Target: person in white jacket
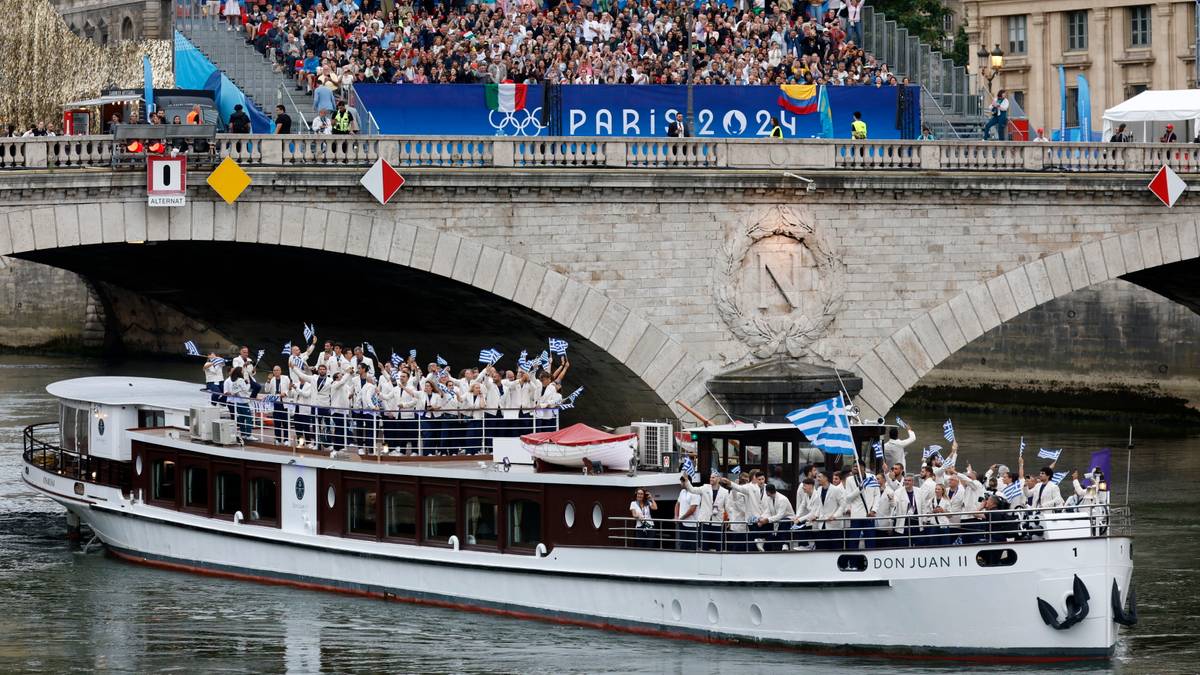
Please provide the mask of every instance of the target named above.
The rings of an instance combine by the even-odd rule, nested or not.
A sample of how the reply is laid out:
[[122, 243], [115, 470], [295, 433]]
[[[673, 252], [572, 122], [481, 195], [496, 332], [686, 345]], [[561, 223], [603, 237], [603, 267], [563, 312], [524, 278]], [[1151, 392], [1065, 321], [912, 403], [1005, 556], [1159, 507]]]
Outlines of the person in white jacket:
[[814, 524], [816, 531], [816, 548], [824, 550], [835, 550], [842, 548], [842, 537], [843, 521], [840, 519], [846, 510], [846, 501], [844, 489], [839, 485], [833, 484], [831, 475], [826, 472], [818, 474], [818, 484], [815, 490], [819, 512]]
[[744, 496], [743, 506], [744, 510], [743, 515], [748, 528], [746, 539], [747, 550], [752, 550], [765, 541], [765, 534], [767, 530], [763, 516], [766, 510], [764, 503], [766, 495], [765, 488], [765, 476], [759, 469], [755, 469], [750, 472], [750, 479], [748, 483], [742, 484], [733, 484], [728, 479], [722, 478], [720, 484], [733, 492]]
[[873, 527], [874, 507], [879, 495], [879, 488], [873, 476], [869, 486], [863, 487], [866, 482], [863, 476], [851, 470], [843, 470], [842, 475], [842, 482], [845, 492], [845, 497], [850, 518], [849, 530], [846, 534], [847, 549], [871, 548], [871, 535]]
[[698, 518], [701, 524], [701, 538], [703, 550], [721, 550], [723, 540], [722, 531], [728, 518], [727, 503], [729, 496], [729, 490], [719, 484], [721, 475], [715, 471], [710, 474], [709, 484], [705, 486], [693, 486], [687, 476], [681, 476], [681, 482], [686, 490], [700, 497], [700, 503], [697, 512]]
[[763, 546], [763, 550], [782, 550], [789, 538], [790, 533], [788, 529], [791, 518], [796, 514], [790, 502], [783, 493], [779, 492], [774, 484], [768, 482], [765, 486], [765, 511], [763, 515], [763, 525], [768, 528], [766, 540]]
[[921, 527], [919, 516], [923, 511], [923, 501], [919, 492], [914, 486], [913, 477], [905, 475], [903, 482], [902, 489], [894, 493], [893, 502], [894, 531], [898, 535], [906, 538], [906, 540], [896, 540], [897, 544], [912, 546], [916, 541], [920, 541]]
[[330, 425], [332, 433], [330, 446], [335, 450], [341, 450], [349, 445], [349, 412], [353, 390], [350, 377], [343, 372], [335, 372], [333, 376], [334, 380], [331, 386], [331, 406]]
[[282, 374], [281, 366], [274, 366], [268, 380], [263, 386], [261, 393], [271, 401], [273, 406], [272, 421], [275, 443], [284, 444], [288, 442], [291, 419], [285, 401], [291, 392], [291, 381], [289, 377]]
[[906, 453], [906, 448], [913, 444], [916, 440], [915, 432], [910, 428], [904, 429], [907, 433], [906, 437], [902, 440], [898, 438], [898, 430], [895, 428], [889, 428], [889, 439], [884, 446], [884, 459], [888, 465], [900, 464], [905, 472], [907, 470]]

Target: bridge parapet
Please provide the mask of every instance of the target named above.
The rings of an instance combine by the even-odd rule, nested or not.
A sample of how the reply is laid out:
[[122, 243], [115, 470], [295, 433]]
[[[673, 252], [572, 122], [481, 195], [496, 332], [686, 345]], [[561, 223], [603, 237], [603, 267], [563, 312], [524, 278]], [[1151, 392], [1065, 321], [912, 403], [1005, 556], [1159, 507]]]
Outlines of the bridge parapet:
[[[1052, 143], [960, 141], [924, 141], [717, 139], [547, 137], [529, 138], [497, 137], [438, 137], [271, 135], [219, 135], [209, 152], [190, 156], [213, 162], [228, 155], [245, 166], [368, 166], [381, 157], [398, 167], [664, 169], [955, 171], [1097, 173], [1146, 172], [1167, 164], [1180, 173], [1200, 172], [1200, 146], [1168, 144]], [[141, 165], [109, 136], [0, 138], [0, 169], [107, 168], [140, 169]]]

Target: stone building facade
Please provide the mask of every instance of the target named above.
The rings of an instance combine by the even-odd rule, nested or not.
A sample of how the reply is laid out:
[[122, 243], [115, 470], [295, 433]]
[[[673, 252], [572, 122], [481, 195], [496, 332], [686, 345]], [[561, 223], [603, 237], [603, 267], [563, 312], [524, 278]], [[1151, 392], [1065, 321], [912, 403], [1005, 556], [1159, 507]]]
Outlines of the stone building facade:
[[73, 33], [92, 41], [101, 46], [125, 40], [168, 39], [172, 38], [172, 2], [159, 0], [52, 0], [53, 4], [62, 16]]

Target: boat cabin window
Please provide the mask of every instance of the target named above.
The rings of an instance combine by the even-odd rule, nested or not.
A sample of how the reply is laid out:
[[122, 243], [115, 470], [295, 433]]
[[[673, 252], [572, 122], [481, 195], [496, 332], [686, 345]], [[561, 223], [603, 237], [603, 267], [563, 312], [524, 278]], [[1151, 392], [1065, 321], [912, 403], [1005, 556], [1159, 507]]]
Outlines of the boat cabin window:
[[349, 489], [346, 494], [348, 499], [347, 518], [347, 531], [353, 534], [376, 536], [377, 532], [377, 520], [376, 511], [378, 503], [378, 493], [373, 489], [358, 487]]
[[87, 455], [91, 414], [89, 409], [76, 407], [63, 403], [60, 407], [60, 430], [62, 447], [66, 450]]
[[184, 507], [190, 507], [203, 508], [208, 506], [208, 473], [206, 469], [201, 467], [187, 467], [184, 472]]
[[474, 545], [496, 546], [498, 542], [497, 521], [497, 505], [493, 497], [483, 496], [471, 496], [466, 501], [467, 544]]
[[541, 541], [541, 505], [535, 501], [523, 499], [519, 499], [508, 502], [508, 530], [507, 545], [517, 547], [533, 547]]
[[216, 481], [216, 513], [222, 515], [233, 515], [242, 508], [241, 493], [242, 480], [240, 474], [232, 472], [222, 471], [217, 474]]
[[174, 502], [176, 497], [175, 461], [163, 459], [155, 459], [152, 463], [152, 488], [151, 495], [154, 500], [169, 501]]
[[277, 488], [274, 480], [264, 477], [254, 477], [249, 480], [249, 504], [250, 512], [248, 520], [256, 520], [273, 521], [277, 519]]
[[456, 507], [455, 498], [446, 494], [437, 493], [426, 496], [424, 504], [425, 539], [441, 543], [445, 542], [451, 536], [456, 534]]
[[385, 503], [385, 533], [387, 537], [416, 538], [416, 502], [415, 495], [410, 490], [395, 490], [386, 492]]
[[147, 409], [140, 409], [138, 412], [138, 428], [158, 428], [165, 427], [165, 411], [161, 410]]

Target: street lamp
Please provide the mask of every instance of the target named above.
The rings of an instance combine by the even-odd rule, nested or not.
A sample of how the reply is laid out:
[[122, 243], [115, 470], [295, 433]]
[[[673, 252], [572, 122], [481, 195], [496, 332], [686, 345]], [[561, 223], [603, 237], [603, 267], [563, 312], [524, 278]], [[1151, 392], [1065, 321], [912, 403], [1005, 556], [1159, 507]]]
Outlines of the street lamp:
[[986, 80], [989, 93], [991, 90], [991, 84], [996, 75], [1003, 69], [1004, 54], [997, 43], [990, 52], [981, 44], [980, 48], [977, 54], [979, 61], [979, 74]]

